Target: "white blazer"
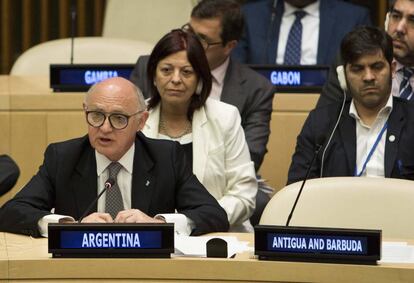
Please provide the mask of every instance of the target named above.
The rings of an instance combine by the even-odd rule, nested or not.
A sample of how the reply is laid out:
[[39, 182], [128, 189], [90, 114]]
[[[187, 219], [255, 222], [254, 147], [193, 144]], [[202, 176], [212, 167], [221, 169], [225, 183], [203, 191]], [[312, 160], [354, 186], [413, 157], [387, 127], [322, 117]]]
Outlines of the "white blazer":
[[[258, 188], [254, 168], [254, 164], [251, 160], [243, 129], [241, 125], [241, 119], [237, 107], [209, 98], [204, 106], [194, 112], [192, 123], [193, 157], [193, 171], [199, 180], [218, 201], [227, 213], [231, 231], [245, 232], [253, 230], [249, 220], [255, 208], [255, 200]], [[151, 110], [143, 132], [147, 137], [158, 138], [160, 105]]]

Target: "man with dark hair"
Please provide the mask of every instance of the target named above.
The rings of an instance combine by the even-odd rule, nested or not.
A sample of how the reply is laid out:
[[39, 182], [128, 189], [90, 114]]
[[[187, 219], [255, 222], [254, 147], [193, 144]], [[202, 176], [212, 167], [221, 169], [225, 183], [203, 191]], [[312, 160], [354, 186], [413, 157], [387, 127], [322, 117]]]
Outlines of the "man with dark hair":
[[351, 32], [345, 36], [341, 44], [341, 55], [344, 61], [344, 65], [346, 81], [352, 100], [347, 102], [341, 111], [341, 102], [314, 109], [309, 115], [297, 140], [296, 150], [293, 156], [288, 175], [288, 183], [292, 183], [303, 179], [317, 148], [321, 148], [310, 171], [310, 178], [338, 176], [369, 176], [414, 179], [414, 151], [411, 146], [414, 141], [414, 106], [402, 99], [390, 96], [392, 75], [396, 64], [392, 62], [393, 54], [391, 37], [377, 28], [361, 27]]
[[20, 174], [20, 173], [19, 169], [17, 165], [9, 156], [5, 155], [0, 155], [0, 196], [4, 195], [6, 193], [13, 188]]
[[[38, 172], [20, 192], [0, 209], [0, 231], [25, 234], [36, 237], [48, 235], [48, 223], [80, 221], [90, 223], [152, 223], [173, 222], [177, 232], [196, 235], [217, 231], [228, 231], [227, 214], [196, 178], [186, 160], [184, 150], [174, 142], [147, 138], [140, 132], [148, 117], [144, 99], [138, 88], [127, 80], [118, 77], [108, 79], [93, 86], [86, 95], [83, 106], [88, 127], [88, 135], [83, 137], [49, 145], [46, 150], [44, 162]], [[93, 201], [110, 180], [114, 183], [96, 203]], [[94, 203], [92, 211], [86, 209]]]
[[[414, 0], [395, 0], [391, 2], [390, 10], [387, 15], [387, 20], [385, 23], [385, 28], [393, 40], [393, 45], [394, 57], [396, 64], [396, 70], [393, 78], [392, 87], [392, 95], [406, 99], [410, 101], [414, 101], [413, 89], [414, 87], [414, 76], [413, 78], [414, 69]], [[341, 64], [341, 60], [338, 56], [337, 60], [331, 67], [328, 79], [324, 86], [320, 97], [318, 101], [318, 106], [322, 106], [334, 101], [339, 101], [343, 99], [344, 92], [340, 87], [337, 77], [336, 66]], [[346, 99], [352, 99], [348, 93]]]
[[[268, 80], [246, 66], [241, 65], [230, 58], [230, 54], [240, 38], [243, 24], [243, 19], [239, 4], [232, 0], [202, 0], [192, 11], [190, 22], [183, 27], [187, 31], [193, 32], [197, 35], [204, 47], [213, 78], [212, 90], [209, 97], [231, 104], [237, 107], [240, 113], [251, 158], [255, 165], [256, 173], [263, 161], [270, 132], [269, 125], [271, 116], [273, 96], [275, 89]], [[150, 97], [149, 84], [154, 84], [146, 80], [148, 56], [144, 56], [139, 58], [137, 63], [129, 79], [142, 89], [145, 97]], [[259, 189], [258, 202], [267, 198]]]

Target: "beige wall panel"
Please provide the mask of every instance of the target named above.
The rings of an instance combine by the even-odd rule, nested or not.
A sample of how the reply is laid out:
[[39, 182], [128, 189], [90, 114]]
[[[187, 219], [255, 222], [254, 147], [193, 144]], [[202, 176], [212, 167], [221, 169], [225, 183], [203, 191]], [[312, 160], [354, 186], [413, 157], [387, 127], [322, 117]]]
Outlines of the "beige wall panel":
[[10, 154], [10, 115], [8, 112], [4, 112], [0, 111], [0, 154]]
[[1, 204], [6, 200], [13, 196], [23, 185], [27, 183], [32, 176], [36, 173], [43, 160], [43, 154], [46, 147], [46, 135], [47, 131], [46, 124], [46, 114], [37, 112], [12, 112], [10, 118], [11, 131], [10, 142], [11, 154], [19, 166], [21, 172], [20, 177], [15, 187], [0, 200]]
[[47, 143], [50, 143], [67, 140], [85, 135], [87, 132], [87, 128], [84, 113], [80, 111], [72, 111], [68, 112], [52, 112], [47, 115], [47, 130], [48, 128], [47, 137]]

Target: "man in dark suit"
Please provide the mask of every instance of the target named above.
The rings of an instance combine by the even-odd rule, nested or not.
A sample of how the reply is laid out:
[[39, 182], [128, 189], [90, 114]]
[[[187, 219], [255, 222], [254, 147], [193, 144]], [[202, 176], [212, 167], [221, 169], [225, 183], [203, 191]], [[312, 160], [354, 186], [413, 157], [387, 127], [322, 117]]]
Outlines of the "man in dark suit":
[[[345, 104], [344, 109], [341, 113], [341, 103], [336, 103], [315, 109], [309, 115], [297, 140], [296, 150], [293, 156], [288, 177], [288, 183], [292, 183], [303, 179], [317, 148], [321, 148], [315, 162], [310, 171], [310, 178], [337, 176], [369, 176], [414, 179], [414, 151], [412, 145], [414, 141], [414, 106], [401, 99], [391, 96], [391, 83], [392, 73], [395, 68], [393, 60], [392, 38], [378, 28], [361, 27], [346, 35], [341, 45], [341, 55], [344, 60], [346, 82], [353, 99]], [[341, 115], [337, 129], [336, 125], [339, 112]]]
[[[244, 17], [246, 22], [243, 35], [238, 45], [233, 51], [232, 57], [243, 63], [254, 64], [284, 64], [283, 60], [290, 30], [294, 23], [295, 11], [302, 10], [307, 13], [301, 19], [303, 27], [302, 40], [302, 51], [301, 64], [321, 64], [326, 65], [332, 63], [339, 48], [340, 42], [344, 35], [358, 25], [370, 25], [369, 13], [367, 9], [339, 0], [266, 0], [246, 4], [243, 8]], [[306, 32], [308, 27], [311, 32]]]
[[[411, 20], [414, 16], [414, 1], [410, 0], [393, 0], [387, 16], [388, 20], [385, 24], [385, 28], [388, 34], [393, 38], [394, 58], [397, 65], [395, 73], [393, 77], [392, 95], [406, 99], [414, 103], [414, 97], [413, 93], [414, 85], [414, 25]], [[337, 77], [336, 67], [342, 64], [340, 56], [337, 56], [336, 62], [333, 63], [329, 71], [328, 79], [323, 88], [317, 106], [323, 106], [335, 101], [342, 101], [344, 93], [340, 87]], [[407, 69], [412, 71], [407, 76], [404, 71]], [[351, 98], [348, 93], [345, 99], [350, 100]], [[407, 89], [407, 82], [410, 84]]]
[[18, 177], [19, 177], [20, 173], [19, 169], [17, 165], [9, 156], [5, 155], [0, 155], [0, 196], [1, 196], [11, 190], [17, 181]]
[[[88, 136], [50, 145], [46, 149], [44, 162], [39, 171], [23, 189], [0, 209], [0, 230], [10, 232], [26, 234], [34, 236], [47, 236], [47, 224], [54, 222], [72, 222], [76, 220], [94, 223], [123, 223], [174, 222], [177, 231], [196, 235], [216, 231], [227, 231], [228, 225], [226, 213], [195, 177], [186, 163], [185, 154], [177, 143], [146, 138], [140, 131], [144, 125], [148, 116], [142, 94], [131, 82], [121, 78], [112, 78], [93, 86], [86, 96], [84, 104], [85, 113], [88, 124]], [[110, 178], [114, 183], [98, 201], [94, 208], [94, 213], [89, 214], [87, 209]], [[54, 215], [50, 212], [54, 207]], [[180, 213], [174, 214], [175, 209]]]

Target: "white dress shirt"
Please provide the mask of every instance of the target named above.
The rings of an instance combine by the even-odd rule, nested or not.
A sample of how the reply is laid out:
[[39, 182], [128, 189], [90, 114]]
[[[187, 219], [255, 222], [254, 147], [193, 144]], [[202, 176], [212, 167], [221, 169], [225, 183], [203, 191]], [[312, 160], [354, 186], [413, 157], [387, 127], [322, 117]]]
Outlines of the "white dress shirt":
[[319, 10], [320, 4], [319, 0], [302, 9], [297, 8], [284, 1], [284, 12], [281, 23], [279, 34], [278, 46], [277, 50], [276, 59], [276, 64], [284, 64], [284, 59], [285, 51], [290, 30], [296, 18], [294, 12], [298, 10], [304, 10], [307, 14], [301, 20], [302, 25], [301, 60], [301, 65], [312, 65], [317, 63], [318, 44], [319, 40], [320, 11]]
[[[131, 209], [131, 198], [132, 182], [133, 164], [135, 149], [135, 143], [130, 148], [121, 158], [118, 162], [122, 165], [122, 167], [117, 176], [117, 183], [122, 195], [123, 200], [124, 210]], [[160, 214], [155, 216], [155, 218], [163, 217], [167, 223], [174, 223], [176, 234], [182, 234], [189, 235], [194, 227], [193, 221], [182, 214], [176, 214], [173, 213], [169, 214]], [[97, 182], [98, 188], [97, 195], [103, 190], [105, 182], [107, 181], [109, 172], [108, 167], [111, 162], [107, 157], [95, 151], [97, 172]], [[51, 214], [45, 216], [39, 220], [38, 225], [40, 233], [43, 237], [47, 237], [48, 233], [48, 223], [57, 223], [62, 219], [76, 221], [73, 217], [55, 214]], [[105, 212], [105, 208], [106, 194], [103, 194], [98, 201], [97, 207], [97, 211], [101, 213]]]
[[[400, 86], [403, 79], [403, 69], [404, 65], [395, 60], [394, 60], [396, 63], [396, 69], [392, 82], [392, 95], [398, 97], [400, 96]], [[410, 84], [414, 91], [414, 74], [410, 79]], [[412, 99], [412, 95], [407, 99]]]
[[[373, 124], [369, 126], [363, 123], [357, 111], [353, 99], [349, 111], [350, 116], [356, 120], [356, 159], [357, 173], [358, 175], [361, 171], [369, 153], [373, 147], [392, 110], [393, 104], [393, 96], [390, 95], [386, 104], [379, 112]], [[385, 130], [376, 148], [366, 166], [366, 169], [362, 172], [361, 176], [372, 177], [385, 177], [385, 171], [384, 167], [385, 157], [385, 149], [387, 130]]]
[[212, 79], [212, 88], [209, 97], [220, 101], [224, 82], [224, 79], [226, 74], [230, 59], [228, 57], [222, 64], [213, 70], [211, 71]]

